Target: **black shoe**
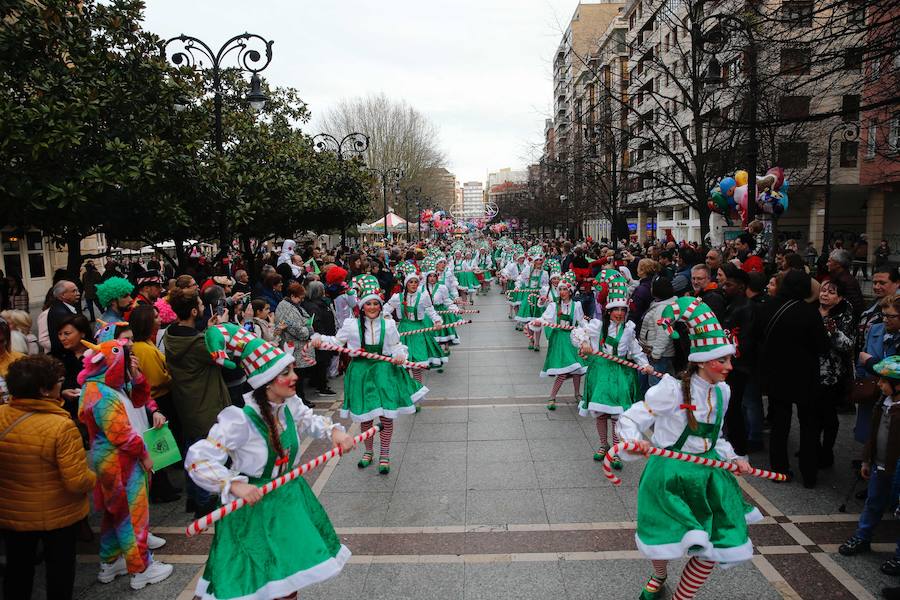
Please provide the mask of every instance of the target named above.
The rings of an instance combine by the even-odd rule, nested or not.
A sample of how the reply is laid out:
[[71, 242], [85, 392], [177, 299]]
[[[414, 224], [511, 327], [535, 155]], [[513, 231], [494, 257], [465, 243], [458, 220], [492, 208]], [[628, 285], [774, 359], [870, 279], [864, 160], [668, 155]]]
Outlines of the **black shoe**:
[[190, 513], [196, 512], [197, 508], [197, 504], [191, 496], [186, 499], [185, 512]]
[[169, 490], [150, 494], [150, 504], [162, 504], [174, 502], [180, 500], [181, 495], [174, 490]]
[[852, 536], [837, 549], [842, 556], [851, 556], [870, 551], [871, 547], [870, 542], [854, 536]]
[[833, 455], [831, 456], [820, 456], [818, 463], [818, 469], [828, 469], [833, 467], [834, 463], [834, 459]]
[[331, 389], [326, 387], [326, 388], [322, 390], [318, 390], [318, 394], [321, 396], [335, 396], [336, 392], [335, 391]]
[[884, 562], [880, 567], [881, 572], [891, 576], [895, 576], [900, 575], [900, 558], [895, 557]]
[[900, 587], [895, 587], [893, 588], [883, 588], [881, 592], [883, 598], [887, 600], [900, 600]]

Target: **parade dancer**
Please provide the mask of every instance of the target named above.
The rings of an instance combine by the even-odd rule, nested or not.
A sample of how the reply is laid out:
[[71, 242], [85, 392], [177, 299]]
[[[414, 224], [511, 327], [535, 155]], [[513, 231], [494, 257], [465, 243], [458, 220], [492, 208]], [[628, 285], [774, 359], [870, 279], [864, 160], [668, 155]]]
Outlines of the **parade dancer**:
[[465, 250], [465, 257], [461, 264], [461, 270], [454, 272], [458, 280], [459, 290], [466, 290], [466, 296], [469, 302], [474, 305], [475, 295], [482, 288], [475, 274], [478, 267], [477, 259], [474, 258], [471, 249]]
[[516, 283], [520, 275], [525, 268], [525, 256], [524, 249], [520, 246], [516, 246], [515, 255], [515, 259], [508, 262], [501, 271], [500, 277], [502, 284], [501, 289], [503, 293], [506, 293], [509, 310], [508, 319], [512, 320], [515, 316], [521, 303], [521, 294], [515, 293]]
[[[463, 247], [458, 245], [454, 244], [453, 249], [453, 257], [448, 267], [455, 283], [456, 291], [466, 302], [474, 305], [474, 298], [469, 298], [468, 285], [468, 280], [464, 275], [464, 268]], [[463, 281], [467, 282], [464, 285]]]
[[[674, 600], [686, 600], [694, 597], [717, 563], [727, 567], [752, 559], [753, 550], [746, 525], [763, 518], [759, 511], [745, 502], [736, 477], [730, 471], [654, 456], [648, 458], [638, 489], [636, 543], [639, 551], [653, 562], [653, 573], [643, 588], [640, 599], [650, 600], [662, 597], [669, 560], [690, 557], [673, 596]], [[750, 472], [751, 467], [744, 457], [738, 456], [729, 442], [722, 437], [722, 425], [731, 393], [725, 380], [732, 367], [731, 360], [735, 348], [710, 309], [697, 298], [679, 298], [677, 303], [664, 309], [662, 322], [674, 339], [678, 336], [670, 327], [675, 320], [687, 321], [690, 338], [689, 367], [680, 380], [667, 375], [646, 393], [644, 401], [636, 403], [619, 417], [618, 434], [623, 440], [637, 443], [644, 454], [652, 446], [709, 458], [735, 462], [741, 474]], [[649, 443], [643, 436], [652, 427], [652, 435]], [[622, 458], [631, 458], [627, 452]]]
[[248, 333], [237, 344], [226, 346], [227, 358], [240, 362], [252, 390], [244, 395], [245, 407], [230, 406], [221, 411], [207, 437], [193, 444], [186, 453], [185, 466], [191, 479], [201, 488], [220, 495], [223, 505], [242, 498], [254, 507], [232, 513], [217, 523], [205, 569], [196, 587], [195, 596], [205, 600], [240, 598], [296, 598], [297, 590], [338, 575], [352, 554], [340, 541], [325, 511], [304, 479], [298, 478], [263, 498], [259, 488], [301, 464], [300, 436], [330, 439], [334, 447], [350, 451], [354, 440], [328, 418], [315, 415], [296, 394], [297, 375], [293, 371], [294, 355]]
[[94, 496], [95, 507], [101, 513], [99, 554], [101, 563], [98, 581], [109, 584], [119, 575], [131, 574], [131, 587], [136, 590], [161, 581], [172, 575], [173, 566], [154, 560], [149, 548], [149, 478], [153, 464], [141, 436], [132, 426], [128, 412], [129, 406], [141, 409], [151, 401], [150, 387], [130, 353], [127, 340], [112, 339], [99, 344], [82, 343], [90, 349], [83, 356], [84, 367], [76, 379], [81, 387], [78, 418], [87, 428], [90, 441], [89, 463], [97, 478]]
[[[597, 430], [600, 440], [600, 447], [594, 454], [594, 460], [603, 461], [610, 447], [608, 438], [609, 422], [613, 423], [613, 444], [619, 443], [615, 429], [617, 418], [638, 399], [638, 387], [637, 372], [631, 368], [591, 353], [598, 350], [637, 363], [645, 373], [654, 371], [636, 338], [634, 323], [627, 320], [628, 300], [628, 285], [624, 277], [614, 271], [609, 271], [610, 275], [605, 281], [608, 287], [607, 298], [602, 319], [591, 320], [586, 327], [577, 330], [571, 335], [572, 344], [579, 347], [588, 364], [584, 396], [579, 405], [579, 415], [595, 417]], [[611, 456], [610, 461], [613, 469], [620, 469], [622, 465], [618, 456]]]
[[[570, 340], [570, 330], [553, 328], [549, 330], [547, 355], [540, 376], [545, 377], [551, 376], [555, 378], [547, 408], [552, 411], [556, 409], [556, 398], [565, 380], [571, 378], [573, 382], [575, 399], [581, 401], [580, 391], [581, 377], [586, 371], [585, 363]], [[577, 327], [586, 324], [581, 304], [573, 299], [575, 280], [574, 273], [568, 272], [562, 277], [557, 289], [560, 298], [558, 302], [549, 302], [541, 317], [532, 321], [529, 326], [533, 332], [543, 327], [544, 323]]]
[[528, 252], [532, 260], [530, 265], [526, 266], [517, 279], [515, 287], [516, 290], [532, 290], [518, 292], [518, 297], [520, 304], [515, 319], [517, 323], [517, 329], [521, 330], [525, 324], [529, 323], [541, 315], [542, 311], [537, 304], [537, 296], [533, 290], [540, 290], [544, 286], [549, 284], [549, 275], [543, 269], [544, 258], [542, 249], [538, 246], [533, 246]]
[[448, 326], [433, 334], [434, 339], [443, 346], [445, 353], [449, 355], [449, 345], [458, 345], [460, 341], [456, 329], [450, 326], [454, 323], [460, 321], [462, 317], [452, 314], [459, 310], [450, 298], [450, 293], [446, 285], [440, 281], [433, 259], [425, 259], [423, 273], [426, 279], [425, 290], [431, 300], [434, 307], [442, 316], [443, 322]]
[[479, 293], [488, 294], [493, 278], [494, 261], [485, 244], [479, 250], [476, 260], [476, 270], [481, 273]]
[[[560, 265], [558, 260], [550, 258], [547, 262], [547, 270], [549, 273], [549, 280], [548, 285], [542, 286], [541, 291], [538, 292], [537, 305], [542, 314], [550, 302], [559, 302], [559, 298], [558, 285], [561, 280]], [[538, 352], [540, 348], [541, 334], [544, 329], [533, 330], [529, 327], [529, 332], [531, 332], [530, 342], [528, 349]], [[550, 332], [548, 328], [548, 340]]]
[[[400, 267], [404, 272], [403, 291], [394, 295], [384, 304], [383, 314], [388, 317], [392, 312], [396, 314], [398, 321], [397, 327], [400, 333], [429, 327], [426, 318], [436, 325], [443, 324], [442, 317], [435, 312], [431, 299], [420, 287], [420, 276], [416, 273], [413, 265], [407, 264]], [[425, 363], [431, 366], [441, 367], [449, 361], [431, 332], [421, 332], [408, 336], [404, 336], [403, 343], [407, 346], [410, 362]], [[412, 375], [418, 383], [423, 384], [423, 369], [412, 369]]]
[[[426, 396], [428, 389], [401, 367], [387, 362], [359, 356], [352, 358], [345, 375], [344, 384], [344, 401], [340, 415], [360, 423], [363, 431], [372, 427], [374, 418], [378, 417], [383, 427], [380, 433], [380, 452], [378, 472], [384, 475], [390, 473], [390, 445], [394, 420], [398, 415], [414, 413], [418, 402]], [[335, 336], [313, 335], [312, 345], [317, 347], [324, 343], [344, 346], [348, 348], [388, 356], [400, 360], [409, 360], [407, 347], [402, 343], [397, 326], [394, 321], [382, 315], [382, 300], [377, 279], [366, 274], [358, 279], [360, 315], [358, 319], [347, 320]], [[369, 438], [365, 443], [365, 451], [357, 466], [364, 469], [373, 463], [373, 439]]]

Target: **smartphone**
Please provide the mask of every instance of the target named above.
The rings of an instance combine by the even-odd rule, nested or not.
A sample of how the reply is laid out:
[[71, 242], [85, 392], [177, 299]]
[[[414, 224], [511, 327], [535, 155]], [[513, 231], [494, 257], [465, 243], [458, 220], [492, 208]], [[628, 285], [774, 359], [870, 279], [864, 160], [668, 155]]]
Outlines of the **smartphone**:
[[216, 316], [223, 316], [225, 309], [225, 299], [223, 298], [216, 301], [215, 312]]

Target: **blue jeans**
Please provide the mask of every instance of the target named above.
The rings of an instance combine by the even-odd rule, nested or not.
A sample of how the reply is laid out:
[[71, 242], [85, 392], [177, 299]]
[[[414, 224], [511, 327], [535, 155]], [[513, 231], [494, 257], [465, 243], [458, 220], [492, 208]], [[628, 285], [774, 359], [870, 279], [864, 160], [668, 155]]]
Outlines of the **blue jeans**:
[[595, 299], [593, 293], [586, 293], [581, 295], [580, 299], [584, 314], [588, 318], [594, 318], [595, 306]]
[[[655, 371], [665, 374], [672, 374], [673, 368], [672, 357], [663, 357], [656, 360], [651, 360], [651, 364]], [[649, 386], [651, 387], [659, 383], [661, 379], [650, 373], [647, 377]]]
[[[896, 470], [893, 478], [888, 477], [884, 470], [876, 470], [874, 466], [868, 485], [868, 495], [858, 523], [858, 527], [855, 536], [861, 539], [871, 542], [874, 529], [881, 521], [885, 511], [897, 504], [897, 493], [900, 488]], [[900, 557], [900, 540], [898, 540], [894, 556]]]
[[757, 377], [749, 377], [746, 385], [742, 403], [744, 414], [748, 442], [762, 443], [763, 423], [764, 419], [763, 412], [761, 391]]

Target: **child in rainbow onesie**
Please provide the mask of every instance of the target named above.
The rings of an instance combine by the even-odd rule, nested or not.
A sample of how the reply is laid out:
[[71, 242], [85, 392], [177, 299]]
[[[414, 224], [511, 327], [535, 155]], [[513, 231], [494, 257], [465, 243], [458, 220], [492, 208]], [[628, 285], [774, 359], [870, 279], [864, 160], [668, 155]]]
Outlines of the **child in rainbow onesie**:
[[84, 342], [89, 349], [84, 356], [84, 368], [77, 377], [82, 388], [79, 404], [79, 419], [87, 426], [90, 442], [89, 462], [98, 477], [94, 495], [96, 509], [102, 513], [100, 543], [101, 569], [97, 579], [108, 584], [118, 575], [131, 574], [131, 587], [136, 590], [165, 579], [173, 572], [173, 566], [154, 561], [148, 547], [149, 519], [148, 480], [152, 463], [142, 438], [131, 425], [126, 407], [129, 400], [136, 408], [144, 407], [150, 400], [150, 387], [132, 359], [125, 340], [109, 340], [98, 345]]

